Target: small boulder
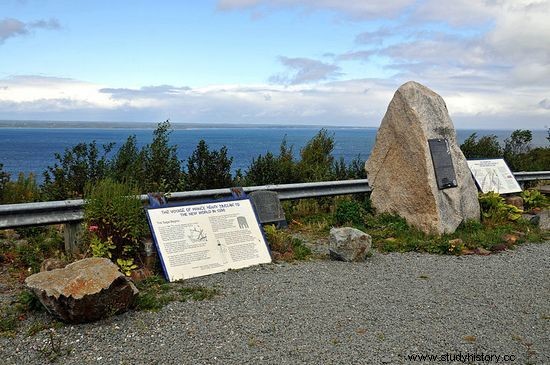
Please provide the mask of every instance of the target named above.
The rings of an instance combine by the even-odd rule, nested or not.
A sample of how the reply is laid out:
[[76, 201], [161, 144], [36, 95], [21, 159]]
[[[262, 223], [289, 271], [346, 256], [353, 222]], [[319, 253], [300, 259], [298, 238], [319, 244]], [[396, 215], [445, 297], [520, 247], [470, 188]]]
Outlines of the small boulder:
[[522, 210], [524, 209], [524, 202], [522, 198], [518, 196], [508, 196], [510, 197], [506, 197], [505, 200], [506, 204], [509, 204], [514, 206]]
[[371, 236], [357, 229], [350, 227], [345, 227], [341, 228], [333, 228], [330, 230], [329, 247], [329, 255], [331, 259], [336, 260], [350, 262], [358, 262], [365, 261], [372, 244]]
[[486, 256], [491, 254], [491, 251], [485, 249], [481, 247], [479, 247], [474, 250], [476, 254]]
[[126, 311], [133, 303], [138, 291], [134, 284], [121, 273], [116, 265], [106, 258], [88, 258], [69, 264], [65, 268], [42, 272], [29, 276], [25, 281], [26, 286], [35, 293], [50, 313], [68, 323], [81, 323], [93, 321]]
[[544, 209], [538, 214], [539, 218], [539, 222], [538, 222], [540, 230], [550, 230], [550, 210], [548, 209]]

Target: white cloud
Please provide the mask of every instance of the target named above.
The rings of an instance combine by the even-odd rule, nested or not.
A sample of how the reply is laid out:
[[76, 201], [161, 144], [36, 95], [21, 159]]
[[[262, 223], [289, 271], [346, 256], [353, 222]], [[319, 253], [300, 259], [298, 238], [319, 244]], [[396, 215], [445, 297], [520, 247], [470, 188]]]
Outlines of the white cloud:
[[9, 38], [25, 35], [29, 34], [32, 30], [37, 29], [43, 29], [53, 30], [61, 28], [59, 22], [55, 19], [43, 20], [43, 19], [31, 22], [25, 23], [17, 19], [11, 18], [5, 18], [0, 21], [0, 43], [2, 43]]
[[[49, 115], [62, 119], [148, 120], [152, 121], [170, 118], [176, 122], [320, 124], [378, 126], [394, 92], [399, 85], [410, 80], [419, 81], [444, 97], [457, 128], [542, 128], [550, 119], [550, 43], [546, 39], [550, 31], [550, 1], [496, 0], [460, 0], [449, 2], [432, 0], [371, 2], [367, 1], [299, 0], [223, 0], [218, 3], [220, 9], [260, 11], [295, 7], [300, 11], [329, 10], [353, 19], [358, 24], [368, 18], [385, 18], [378, 29], [372, 29], [372, 22], [365, 22], [365, 31], [358, 33], [355, 39], [343, 40], [354, 44], [353, 48], [336, 55], [332, 49], [319, 49], [317, 54], [325, 55], [327, 62], [304, 57], [279, 57], [286, 70], [270, 78], [275, 84], [241, 85], [212, 85], [200, 88], [191, 88], [181, 85], [147, 85], [137, 88], [129, 88], [124, 85], [100, 85], [78, 80], [38, 76], [19, 76], [0, 79], [0, 118], [32, 116], [43, 119]], [[394, 76], [387, 79], [365, 78], [345, 79], [347, 68], [352, 62], [361, 62], [360, 67], [376, 62], [392, 71]], [[27, 33], [32, 24], [11, 23], [0, 30], [0, 40]]]
[[407, 6], [415, 2], [415, 0], [370, 1], [352, 1], [330, 0], [220, 0], [217, 7], [221, 10], [229, 10], [248, 9], [257, 10], [258, 8], [270, 10], [275, 8], [299, 8], [307, 11], [324, 10], [329, 10], [344, 14], [348, 17], [352, 18], [361, 19], [379, 17], [386, 17], [395, 16]]
[[343, 74], [338, 71], [342, 70], [338, 66], [307, 58], [296, 58], [280, 57], [279, 60], [289, 71], [274, 75], [270, 79], [271, 82], [283, 84], [299, 84], [315, 82], [335, 78]]

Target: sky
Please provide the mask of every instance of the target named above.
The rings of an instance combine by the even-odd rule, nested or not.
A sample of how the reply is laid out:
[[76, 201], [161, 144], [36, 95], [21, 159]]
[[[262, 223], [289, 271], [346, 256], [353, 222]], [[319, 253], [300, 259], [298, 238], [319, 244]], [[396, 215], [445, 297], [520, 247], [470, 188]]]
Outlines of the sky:
[[406, 81], [415, 80], [443, 96], [456, 127], [464, 129], [543, 129], [550, 125], [550, 0], [386, 0], [382, 1], [354, 0], [116, 0], [75, 1], [71, 0], [0, 0], [0, 120], [110, 121], [157, 122], [168, 119], [175, 123], [231, 123], [378, 127], [395, 90]]

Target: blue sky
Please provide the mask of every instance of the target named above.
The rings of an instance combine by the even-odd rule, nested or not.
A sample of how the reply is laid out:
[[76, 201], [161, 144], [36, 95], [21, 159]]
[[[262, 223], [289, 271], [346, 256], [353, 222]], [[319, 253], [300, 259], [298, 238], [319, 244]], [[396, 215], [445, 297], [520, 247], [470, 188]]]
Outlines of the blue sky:
[[358, 1], [314, 0], [119, 1], [4, 0], [0, 4], [0, 119], [143, 121], [156, 122], [169, 118], [174, 122], [214, 123], [303, 124], [378, 126], [395, 90], [406, 81], [414, 80], [424, 84], [443, 96], [457, 128], [493, 129], [542, 128], [550, 124], [550, 0], [485, 1], [461, 0], [446, 2], [430, 0]]

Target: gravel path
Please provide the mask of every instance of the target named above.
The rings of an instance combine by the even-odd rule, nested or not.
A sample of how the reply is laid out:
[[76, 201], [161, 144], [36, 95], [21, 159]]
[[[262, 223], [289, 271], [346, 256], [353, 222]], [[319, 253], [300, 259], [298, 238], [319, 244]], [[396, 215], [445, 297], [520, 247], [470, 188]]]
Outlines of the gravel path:
[[[440, 256], [414, 253], [398, 254], [376, 254], [366, 263], [354, 264], [326, 261], [305, 262], [294, 264], [273, 264], [189, 280], [193, 284], [219, 288], [221, 294], [214, 299], [200, 302], [173, 302], [158, 312], [132, 312], [93, 324], [66, 326], [55, 330], [54, 337], [63, 353], [56, 362], [63, 364], [382, 364], [442, 363], [441, 355], [500, 355], [500, 364], [550, 364], [550, 243], [524, 245], [516, 250], [489, 256]], [[33, 336], [20, 333], [16, 338], [0, 338], [0, 356], [3, 364], [38, 364], [49, 363], [41, 349], [51, 349], [48, 329]], [[438, 355], [437, 361], [410, 361], [408, 355]], [[494, 356], [491, 361], [481, 362], [462, 360], [447, 363], [497, 364]], [[503, 355], [511, 355], [515, 361], [504, 362]]]

